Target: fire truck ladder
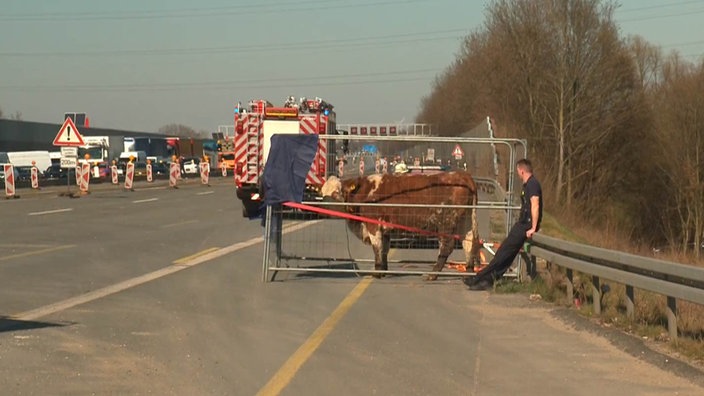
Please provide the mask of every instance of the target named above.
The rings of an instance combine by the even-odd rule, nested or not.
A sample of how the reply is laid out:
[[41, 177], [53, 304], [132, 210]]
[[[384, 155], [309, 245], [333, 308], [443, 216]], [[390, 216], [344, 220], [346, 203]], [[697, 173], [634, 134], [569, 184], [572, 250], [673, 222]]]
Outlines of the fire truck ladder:
[[262, 160], [263, 153], [261, 149], [262, 144], [261, 127], [260, 129], [261, 117], [252, 117], [250, 116], [247, 123], [246, 132], [247, 141], [246, 160], [246, 166], [247, 180], [256, 181], [260, 171], [259, 167]]

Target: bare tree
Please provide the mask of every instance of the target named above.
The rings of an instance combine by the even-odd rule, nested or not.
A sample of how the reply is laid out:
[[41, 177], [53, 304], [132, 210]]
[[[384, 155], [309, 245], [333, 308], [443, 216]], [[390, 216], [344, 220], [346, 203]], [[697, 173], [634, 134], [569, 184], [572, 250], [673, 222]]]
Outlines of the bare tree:
[[668, 190], [666, 214], [663, 218], [664, 226], [669, 232], [671, 244], [680, 246], [682, 252], [687, 252], [692, 248], [698, 258], [701, 254], [701, 249], [704, 233], [704, 137], [701, 132], [704, 128], [704, 61], [697, 66], [682, 61], [676, 54], [668, 59], [663, 66], [664, 81], [653, 94], [657, 132], [656, 137], [659, 149], [658, 162], [662, 183]]
[[163, 126], [159, 128], [158, 132], [165, 134], [182, 137], [196, 137], [197, 133], [194, 129], [188, 126], [181, 124], [174, 123], [168, 124]]

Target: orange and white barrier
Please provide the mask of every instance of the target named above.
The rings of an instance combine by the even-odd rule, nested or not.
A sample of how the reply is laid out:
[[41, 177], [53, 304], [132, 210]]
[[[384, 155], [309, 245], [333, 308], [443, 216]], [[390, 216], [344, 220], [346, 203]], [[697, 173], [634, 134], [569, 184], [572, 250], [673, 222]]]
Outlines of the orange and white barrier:
[[126, 164], [125, 179], [125, 181], [124, 188], [128, 190], [133, 190], [134, 167], [134, 163], [130, 162]]
[[338, 165], [338, 175], [341, 179], [343, 177], [344, 173], [344, 160], [339, 160]]
[[15, 194], [15, 182], [14, 167], [10, 164], [3, 164], [3, 168], [5, 177], [5, 193], [7, 198], [13, 197]]
[[81, 192], [87, 193], [89, 190], [89, 183], [91, 174], [90, 169], [90, 164], [86, 163], [80, 163], [79, 166], [81, 170], [78, 185]]
[[38, 169], [36, 166], [32, 166], [31, 171], [31, 185], [32, 189], [39, 189], [38, 173]]
[[222, 176], [225, 177], [227, 176], [227, 167], [226, 163], [223, 162], [221, 166], [221, 168]]
[[150, 163], [146, 165], [146, 176], [147, 182], [151, 182], [153, 181], [152, 166]]
[[116, 165], [112, 165], [110, 169], [111, 169], [111, 178], [112, 184], [116, 185], [119, 184], [118, 177], [118, 169]]
[[177, 182], [180, 176], [180, 167], [178, 163], [174, 162], [173, 161], [170, 165], [169, 180], [169, 186], [173, 188], [177, 188]]
[[365, 166], [364, 161], [363, 159], [360, 159], [359, 168], [360, 177], [362, 175], [364, 175], [364, 170]]
[[210, 164], [207, 162], [202, 162], [200, 164], [199, 163], [201, 183], [204, 185], [209, 185], [209, 180]]

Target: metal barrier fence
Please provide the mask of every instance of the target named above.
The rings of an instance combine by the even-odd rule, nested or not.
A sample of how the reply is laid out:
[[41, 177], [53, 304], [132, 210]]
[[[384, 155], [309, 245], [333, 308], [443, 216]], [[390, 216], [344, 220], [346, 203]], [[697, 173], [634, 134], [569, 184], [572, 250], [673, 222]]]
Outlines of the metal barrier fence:
[[[422, 202], [389, 205], [382, 202], [353, 205], [357, 207], [365, 205], [393, 209], [402, 224], [404, 214], [417, 210], [435, 208], [441, 213], [453, 209], [477, 210], [480, 238], [488, 242], [484, 244], [482, 263], [486, 264], [493, 254], [493, 242], [500, 241], [506, 236], [519, 205], [516, 201], [513, 164], [507, 171], [508, 186], [504, 186], [495, 179], [493, 154], [482, 156], [489, 160], [482, 164], [467, 157], [482, 155], [482, 150], [492, 151], [496, 145], [505, 145], [508, 156], [499, 161], [514, 164], [519, 155], [526, 156], [526, 142], [518, 139], [452, 138], [397, 136], [390, 137], [327, 136], [323, 138], [344, 142], [348, 152], [329, 153], [328, 161], [340, 161], [340, 166], [336, 172], [343, 180], [394, 172], [397, 165], [403, 163], [402, 171], [412, 174], [445, 172], [457, 169], [465, 169], [465, 163], [452, 156], [448, 166], [447, 157], [459, 146], [472, 165], [471, 171], [479, 192], [478, 205], [453, 205]], [[391, 240], [387, 271], [374, 270], [374, 253], [371, 247], [365, 244], [351, 231], [349, 219], [290, 209], [284, 206], [267, 207], [265, 218], [265, 248], [263, 262], [262, 279], [265, 283], [279, 272], [297, 272], [299, 276], [308, 276], [312, 273], [341, 274], [351, 275], [363, 273], [369, 274], [466, 276], [475, 274], [475, 268], [463, 268], [465, 260], [461, 246], [458, 242], [443, 272], [433, 272], [430, 267], [437, 261], [438, 237], [411, 233], [397, 233]], [[349, 206], [342, 203], [317, 200], [302, 203], [313, 207], [340, 211]], [[295, 221], [313, 221], [317, 222], [294, 233], [281, 233], [284, 228]], [[433, 159], [407, 164], [428, 153], [429, 148], [435, 155]], [[515, 268], [506, 275], [518, 277], [522, 269], [520, 257]]]
[[[617, 282], [626, 285], [626, 308], [628, 317], [634, 316], [634, 288], [639, 288], [667, 296], [667, 314], [669, 335], [673, 340], [677, 338], [677, 307], [676, 300], [680, 299], [704, 305], [704, 269], [696, 267], [599, 248], [552, 238], [538, 233], [531, 239], [530, 254], [542, 258], [547, 261], [567, 268], [568, 285], [567, 296], [573, 296], [573, 270], [592, 275], [592, 286], [594, 313], [601, 314], [601, 299], [602, 291], [600, 285], [601, 278]], [[535, 264], [534, 260], [530, 265], [534, 268]]]

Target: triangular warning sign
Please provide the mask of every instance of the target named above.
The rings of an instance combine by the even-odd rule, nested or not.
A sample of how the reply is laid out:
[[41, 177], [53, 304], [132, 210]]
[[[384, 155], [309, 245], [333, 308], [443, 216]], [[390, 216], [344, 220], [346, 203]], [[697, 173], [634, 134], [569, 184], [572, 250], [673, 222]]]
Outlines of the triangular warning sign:
[[464, 156], [464, 153], [462, 149], [459, 144], [457, 145], [456, 145], [453, 151], [452, 155], [456, 157], [460, 157]]
[[79, 132], [71, 118], [66, 118], [66, 119], [59, 131], [53, 142], [53, 145], [58, 146], [81, 146], [85, 145], [82, 135]]

